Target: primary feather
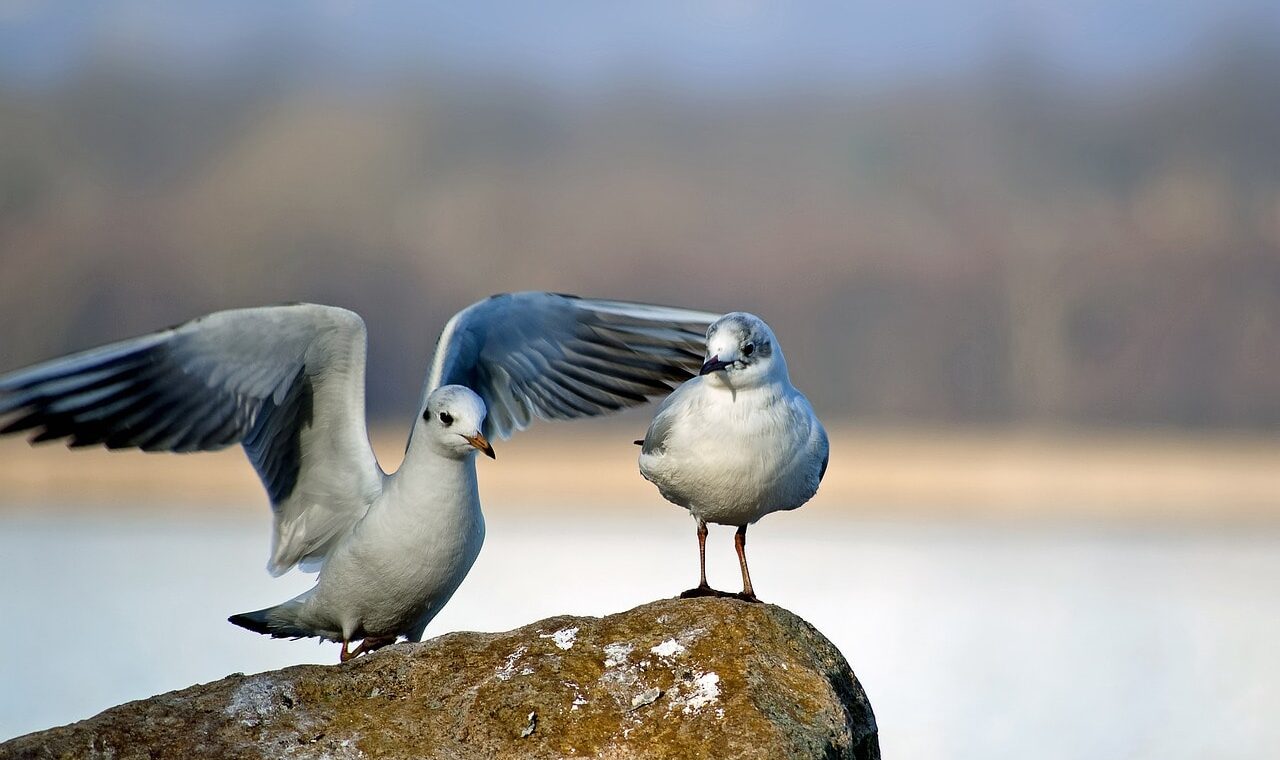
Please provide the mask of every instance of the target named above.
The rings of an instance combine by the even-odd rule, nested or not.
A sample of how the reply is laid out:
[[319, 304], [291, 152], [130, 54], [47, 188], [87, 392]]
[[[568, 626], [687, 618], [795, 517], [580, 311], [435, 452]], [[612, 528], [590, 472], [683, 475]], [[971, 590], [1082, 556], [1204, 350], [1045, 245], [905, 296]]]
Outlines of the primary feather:
[[496, 295], [462, 310], [451, 319], [443, 330], [422, 397], [440, 385], [456, 384], [471, 388], [484, 399], [489, 409], [486, 434], [504, 438], [526, 427], [533, 418], [566, 419], [603, 414], [643, 403], [649, 398], [663, 395], [698, 371], [706, 327], [718, 317], [714, 313], [628, 302], [591, 299], [541, 292]]

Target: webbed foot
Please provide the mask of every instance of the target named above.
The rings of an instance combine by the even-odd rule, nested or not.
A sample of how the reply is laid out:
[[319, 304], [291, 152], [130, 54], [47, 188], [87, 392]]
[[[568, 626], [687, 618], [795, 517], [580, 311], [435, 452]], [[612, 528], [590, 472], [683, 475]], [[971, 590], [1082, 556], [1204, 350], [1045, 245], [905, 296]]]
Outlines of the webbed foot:
[[699, 586], [685, 591], [679, 594], [679, 598], [717, 597], [724, 595], [713, 589], [708, 584], [700, 584]]

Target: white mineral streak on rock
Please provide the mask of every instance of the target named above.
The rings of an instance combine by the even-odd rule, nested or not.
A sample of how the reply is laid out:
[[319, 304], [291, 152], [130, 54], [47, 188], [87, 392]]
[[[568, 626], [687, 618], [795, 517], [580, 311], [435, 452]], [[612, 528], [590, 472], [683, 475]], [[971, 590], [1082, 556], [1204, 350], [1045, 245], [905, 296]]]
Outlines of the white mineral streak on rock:
[[685, 647], [680, 643], [674, 639], [668, 639], [650, 649], [651, 653], [663, 658], [669, 658], [685, 652]]
[[652, 687], [632, 697], [631, 706], [632, 710], [651, 704], [657, 700], [662, 694], [661, 690], [656, 687]]
[[682, 632], [678, 637], [678, 642], [687, 647], [706, 633], [707, 629], [703, 627], [695, 627], [697, 628], [688, 629]]
[[259, 724], [265, 718], [276, 712], [282, 705], [281, 697], [293, 699], [292, 690], [287, 686], [278, 690], [272, 677], [264, 675], [246, 679], [234, 692], [224, 711], [225, 715], [232, 718], [238, 718], [244, 726], [253, 726]]
[[717, 701], [720, 692], [719, 683], [720, 679], [717, 673], [711, 672], [698, 676], [695, 680], [695, 690], [686, 700], [682, 711], [686, 714], [700, 709]]
[[590, 703], [582, 694], [580, 685], [574, 681], [568, 680], [560, 682], [572, 692], [573, 698], [570, 709], [574, 711], [578, 710], [579, 706]]
[[606, 645], [603, 649], [606, 657], [604, 662], [605, 668], [611, 668], [626, 663], [630, 655], [634, 648], [634, 644], [618, 642]]
[[[495, 669], [495, 674], [501, 681], [509, 680], [512, 676], [516, 674], [515, 665], [516, 661], [527, 651], [527, 646], [522, 644], [507, 657], [503, 665]], [[533, 672], [527, 668], [520, 673], [523, 675]], [[528, 669], [528, 673], [524, 672]]]
[[[668, 713], [678, 709], [684, 714], [694, 713], [709, 705], [717, 703], [720, 692], [720, 677], [715, 672], [701, 673], [696, 673], [689, 683], [673, 687], [670, 693], [670, 702], [668, 706]], [[718, 711], [717, 718], [722, 715]]]
[[576, 640], [576, 636], [579, 630], [579, 627], [569, 627], [557, 631], [552, 634], [540, 634], [540, 638], [549, 638], [553, 640], [557, 647], [563, 650], [568, 650], [572, 648]]

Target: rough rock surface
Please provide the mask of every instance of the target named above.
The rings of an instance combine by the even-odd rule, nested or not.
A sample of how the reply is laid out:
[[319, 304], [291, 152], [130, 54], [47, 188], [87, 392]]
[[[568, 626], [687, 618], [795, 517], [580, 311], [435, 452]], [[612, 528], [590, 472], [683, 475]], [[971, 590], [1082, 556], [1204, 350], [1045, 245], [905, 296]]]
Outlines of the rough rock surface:
[[251, 676], [239, 675], [115, 707], [85, 721], [21, 737], [0, 746], [0, 758], [687, 758], [879, 758], [876, 723], [867, 697], [841, 653], [809, 624], [782, 608], [727, 599], [662, 600], [604, 618], [554, 617], [503, 634], [451, 633], [420, 644], [400, 644], [337, 666], [303, 665]]

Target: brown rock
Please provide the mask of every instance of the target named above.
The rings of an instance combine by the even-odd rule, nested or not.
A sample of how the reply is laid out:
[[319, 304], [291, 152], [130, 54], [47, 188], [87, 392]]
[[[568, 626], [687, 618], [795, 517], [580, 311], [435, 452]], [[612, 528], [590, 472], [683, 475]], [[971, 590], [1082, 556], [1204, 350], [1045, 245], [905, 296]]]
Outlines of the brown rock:
[[876, 722], [865, 694], [841, 653], [809, 624], [782, 608], [727, 599], [663, 600], [603, 618], [557, 616], [503, 634], [452, 633], [418, 644], [396, 645], [338, 666], [303, 665], [251, 676], [237, 675], [113, 708], [85, 721], [24, 736], [0, 745], [0, 758], [567, 758], [879, 758]]

